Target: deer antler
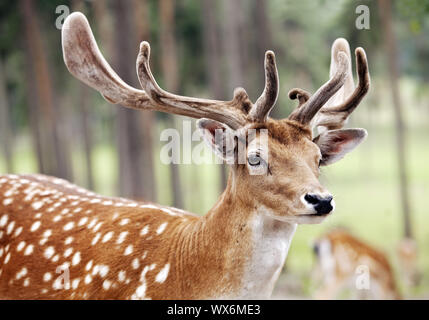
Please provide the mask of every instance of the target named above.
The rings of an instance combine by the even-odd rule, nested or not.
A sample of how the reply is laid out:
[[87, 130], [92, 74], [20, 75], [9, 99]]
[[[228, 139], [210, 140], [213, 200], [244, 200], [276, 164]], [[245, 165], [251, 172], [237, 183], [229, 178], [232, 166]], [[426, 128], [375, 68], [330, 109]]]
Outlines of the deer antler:
[[264, 65], [265, 69], [265, 87], [263, 92], [256, 102], [249, 115], [252, 120], [259, 122], [264, 122], [267, 118], [271, 110], [276, 102], [278, 96], [279, 86], [279, 82], [277, 69], [276, 65], [274, 52], [268, 50], [265, 55], [265, 61]]
[[299, 103], [300, 104], [296, 107], [299, 108], [305, 104], [310, 97], [310, 94], [306, 91], [302, 89], [298, 88], [294, 88], [289, 91], [288, 96], [291, 100], [298, 99]]
[[176, 95], [166, 92], [159, 87], [152, 75], [149, 65], [150, 48], [148, 42], [142, 42], [137, 61], [137, 72], [144, 91], [136, 89], [126, 84], [113, 70], [103, 57], [97, 45], [86, 17], [81, 12], [75, 12], [67, 17], [62, 30], [62, 43], [64, 60], [69, 71], [77, 78], [98, 91], [110, 102], [120, 104], [126, 107], [141, 109], [150, 109], [197, 118], [207, 118], [224, 123], [235, 129], [244, 126], [248, 121], [248, 113], [253, 105], [244, 89], [238, 88], [234, 90], [234, 98], [230, 101], [223, 101], [194, 98]]
[[[355, 109], [369, 90], [370, 81], [367, 61], [365, 51], [360, 47], [355, 50], [356, 60], [356, 65], [359, 82], [353, 92], [354, 84], [351, 67], [351, 56], [348, 42], [344, 38], [339, 38], [333, 43], [331, 53], [331, 63], [330, 74], [331, 78], [330, 82], [341, 74], [341, 81], [343, 85], [335, 90], [322, 105], [318, 104], [319, 108], [313, 119], [310, 114], [306, 119], [307, 124], [309, 118], [314, 128], [320, 126], [330, 130], [342, 128], [350, 115]], [[307, 92], [301, 89], [296, 88], [289, 91], [289, 96], [292, 100], [298, 98], [300, 102], [297, 111], [296, 109], [289, 117], [296, 120], [304, 117], [296, 115], [304, 112], [300, 106], [306, 107], [309, 101], [322, 90], [319, 89], [311, 98]]]
[[360, 47], [355, 50], [356, 62], [356, 68], [358, 79], [358, 86], [353, 90], [354, 84], [353, 77], [350, 72], [351, 86], [348, 88], [344, 87], [343, 95], [334, 100], [330, 101], [324, 106], [322, 108], [316, 116], [314, 122], [314, 126], [319, 126], [324, 127], [329, 130], [338, 129], [344, 127], [350, 115], [355, 109], [369, 90], [370, 80], [367, 61], [365, 51]]
[[83, 14], [76, 12], [68, 16], [64, 23], [62, 30], [62, 39], [63, 57], [68, 70], [77, 78], [101, 93], [105, 99], [112, 103], [119, 103], [127, 107], [136, 108], [150, 108], [150, 101], [144, 91], [138, 90], [126, 84], [113, 70], [103, 57], [98, 47], [86, 18]]
[[336, 71], [332, 78], [321, 87], [314, 94], [308, 98], [308, 94], [302, 92], [305, 92], [300, 89], [294, 89], [290, 91], [289, 96], [292, 98], [297, 98], [302, 97], [298, 108], [290, 114], [289, 119], [298, 121], [304, 124], [309, 124], [313, 118], [320, 109], [343, 85], [346, 79], [349, 65], [346, 53], [339, 51], [336, 57], [338, 62]]

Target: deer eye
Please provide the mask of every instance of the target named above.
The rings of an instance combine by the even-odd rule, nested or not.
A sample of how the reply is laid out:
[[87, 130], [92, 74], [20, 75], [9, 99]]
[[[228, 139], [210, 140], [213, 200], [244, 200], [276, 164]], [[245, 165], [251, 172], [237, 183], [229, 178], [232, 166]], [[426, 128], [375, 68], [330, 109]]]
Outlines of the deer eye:
[[261, 156], [259, 153], [251, 153], [247, 158], [247, 162], [250, 166], [255, 167], [265, 167], [267, 166], [267, 162]]
[[264, 159], [257, 153], [253, 153], [248, 156], [248, 163], [250, 166], [254, 166], [265, 165], [266, 163]]

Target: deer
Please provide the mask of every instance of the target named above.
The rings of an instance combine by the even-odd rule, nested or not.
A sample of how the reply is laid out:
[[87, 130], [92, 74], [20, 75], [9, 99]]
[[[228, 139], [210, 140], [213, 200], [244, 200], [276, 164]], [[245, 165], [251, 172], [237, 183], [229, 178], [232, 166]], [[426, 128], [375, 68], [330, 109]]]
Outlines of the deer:
[[405, 237], [400, 240], [396, 247], [396, 253], [398, 258], [398, 262], [400, 267], [401, 274], [404, 284], [407, 289], [415, 288], [421, 283], [422, 279], [422, 274], [418, 267], [418, 250], [417, 241], [410, 237]]
[[[318, 181], [320, 167], [336, 162], [362, 142], [367, 136], [366, 129], [343, 129], [344, 125], [369, 89], [369, 72], [365, 51], [361, 48], [355, 49], [358, 85], [354, 87], [349, 44], [344, 38], [337, 39], [333, 44], [329, 80], [313, 94], [297, 87], [289, 92], [290, 99], [299, 101], [298, 107], [284, 120], [268, 117], [278, 98], [279, 82], [274, 52], [267, 50], [264, 61], [265, 88], [254, 104], [244, 89], [235, 88], [232, 100], [226, 101], [181, 96], [162, 90], [153, 77], [149, 64], [150, 46], [144, 40], [140, 45], [136, 63], [137, 74], [142, 90], [129, 86], [117, 75], [101, 54], [86, 17], [81, 12], [73, 12], [65, 20], [62, 30], [62, 45], [64, 61], [71, 74], [100, 93], [108, 102], [130, 108], [159, 111], [198, 119], [197, 127], [204, 141], [230, 167], [227, 185], [217, 202], [205, 215], [201, 216], [179, 209], [147, 202], [101, 196], [64, 180], [43, 175], [5, 175], [0, 177], [0, 298], [9, 299], [268, 299], [284, 264], [291, 241], [298, 224], [320, 223], [331, 215], [335, 205], [333, 197]], [[313, 127], [324, 131], [313, 138]], [[237, 161], [240, 149], [243, 161]], [[247, 134], [252, 129], [256, 134]]]
[[[358, 238], [346, 230], [338, 228], [330, 231], [317, 239], [313, 246], [316, 259], [316, 266], [314, 270], [314, 278], [319, 278], [321, 285], [314, 296], [319, 299], [335, 299], [344, 289], [349, 288], [354, 297], [361, 299], [369, 298], [378, 299], [401, 299], [395, 279], [393, 269], [386, 254], [364, 241]], [[359, 281], [358, 277], [363, 277], [362, 281], [366, 281], [365, 286], [358, 287]]]

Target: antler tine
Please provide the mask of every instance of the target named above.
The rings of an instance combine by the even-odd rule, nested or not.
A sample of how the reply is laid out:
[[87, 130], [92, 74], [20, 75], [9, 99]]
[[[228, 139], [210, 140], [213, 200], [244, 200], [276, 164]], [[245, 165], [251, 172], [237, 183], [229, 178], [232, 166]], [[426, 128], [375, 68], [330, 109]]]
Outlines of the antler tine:
[[356, 66], [358, 78], [358, 85], [353, 92], [349, 95], [347, 99], [339, 104], [334, 106], [324, 106], [317, 115], [317, 119], [315, 119], [315, 125], [325, 127], [329, 130], [342, 128], [350, 115], [355, 109], [369, 90], [370, 84], [370, 79], [367, 58], [364, 49], [359, 47], [355, 50], [356, 62]]
[[136, 62], [137, 74], [141, 85], [147, 94], [149, 98], [159, 111], [189, 116], [195, 118], [209, 118], [229, 125], [231, 128], [236, 129], [245, 125], [247, 121], [247, 112], [252, 104], [246, 92], [243, 88], [235, 88], [232, 101], [222, 101], [196, 98], [177, 95], [168, 92], [160, 88], [152, 74], [149, 63], [150, 53], [150, 46], [148, 42], [144, 41], [140, 45], [140, 50]]
[[98, 47], [86, 17], [81, 12], [74, 12], [68, 16], [64, 23], [62, 30], [62, 39], [63, 57], [66, 65], [71, 74], [86, 84], [100, 92], [106, 100], [112, 103], [117, 103], [127, 107], [136, 108], [150, 108], [150, 101], [144, 91], [138, 90], [126, 84], [113, 70], [103, 57]]
[[248, 112], [251, 108], [252, 104], [245, 90], [241, 88], [236, 88], [232, 101], [223, 101], [193, 98], [175, 95], [162, 90], [157, 84], [149, 68], [149, 58], [150, 48], [148, 42], [143, 42], [140, 47], [140, 51], [137, 60], [137, 72], [142, 86], [145, 90], [138, 90], [126, 84], [113, 70], [103, 57], [98, 47], [86, 17], [81, 12], [74, 12], [66, 18], [62, 31], [62, 42], [64, 61], [69, 71], [77, 78], [98, 91], [111, 103], [120, 104], [126, 107], [141, 109], [150, 109], [197, 118], [207, 118], [224, 123], [235, 129], [244, 126], [248, 121]]
[[328, 106], [337, 105], [340, 101], [344, 101], [345, 97], [351, 94], [354, 89], [354, 83], [352, 70], [352, 66], [351, 53], [349, 44], [347, 40], [343, 38], [337, 38], [332, 45], [331, 52], [330, 77], [334, 76], [338, 67], [338, 52], [344, 52], [346, 55], [349, 63], [347, 76], [343, 86], [328, 100], [324, 107]]
[[299, 103], [300, 104], [296, 107], [299, 108], [305, 104], [310, 97], [310, 92], [309, 94], [306, 90], [298, 88], [294, 88], [290, 90], [288, 94], [288, 97], [292, 100], [298, 99]]
[[340, 51], [337, 55], [338, 64], [336, 72], [334, 76], [314, 93], [303, 106], [295, 110], [289, 117], [289, 119], [298, 121], [304, 124], [308, 124], [313, 118], [320, 109], [328, 100], [331, 97], [342, 87], [346, 79], [348, 72], [349, 61], [348, 61], [346, 53]]
[[265, 86], [263, 91], [261, 95], [257, 100], [249, 115], [249, 117], [252, 121], [263, 122], [265, 121], [276, 102], [278, 95], [279, 88], [279, 84], [278, 73], [275, 60], [275, 55], [273, 51], [267, 51], [265, 54], [264, 69], [265, 67]]

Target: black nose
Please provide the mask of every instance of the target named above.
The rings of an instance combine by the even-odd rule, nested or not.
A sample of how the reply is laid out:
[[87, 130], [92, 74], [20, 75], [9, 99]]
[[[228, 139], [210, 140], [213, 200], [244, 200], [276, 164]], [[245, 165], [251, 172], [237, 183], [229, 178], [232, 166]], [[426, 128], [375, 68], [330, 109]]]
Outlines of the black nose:
[[333, 207], [331, 203], [333, 197], [329, 195], [330, 196], [323, 197], [319, 195], [315, 194], [306, 194], [304, 198], [308, 203], [313, 205], [318, 215], [319, 214], [326, 214], [332, 211]]

